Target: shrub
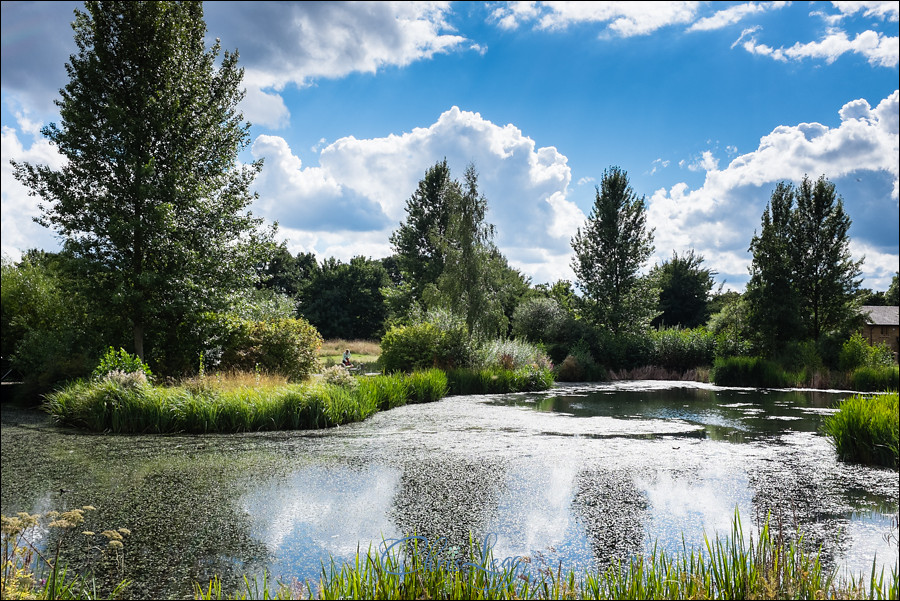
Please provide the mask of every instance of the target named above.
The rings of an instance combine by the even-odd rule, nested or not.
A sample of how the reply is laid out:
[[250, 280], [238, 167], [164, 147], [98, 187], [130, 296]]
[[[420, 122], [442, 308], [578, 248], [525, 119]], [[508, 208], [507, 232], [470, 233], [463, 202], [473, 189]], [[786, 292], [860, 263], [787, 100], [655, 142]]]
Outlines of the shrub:
[[870, 396], [857, 395], [845, 400], [840, 404], [838, 412], [828, 417], [823, 424], [823, 431], [831, 440], [841, 460], [889, 467], [898, 468], [898, 442], [900, 442], [900, 414], [898, 414], [898, 392], [890, 394]]
[[152, 378], [152, 373], [149, 367], [136, 355], [131, 354], [120, 348], [117, 352], [113, 347], [109, 347], [106, 353], [101, 359], [99, 363], [92, 373], [92, 377], [96, 379], [102, 379], [112, 372], [118, 372], [121, 374], [129, 374], [137, 372], [142, 373], [147, 379]]
[[709, 378], [717, 385], [724, 386], [740, 386], [766, 388], [781, 388], [791, 385], [788, 376], [778, 364], [760, 357], [730, 357], [726, 358], [716, 358]]
[[561, 381], [572, 382], [595, 381], [605, 381], [607, 377], [606, 371], [594, 360], [586, 341], [581, 340], [570, 349], [570, 353], [555, 370], [555, 378]]
[[328, 384], [350, 388], [357, 386], [357, 380], [347, 369], [340, 365], [334, 365], [334, 366], [327, 368], [323, 371], [323, 381]]
[[531, 298], [523, 301], [516, 307], [512, 317], [512, 331], [514, 336], [533, 342], [555, 342], [561, 340], [565, 335], [569, 318], [566, 312], [554, 298]]
[[226, 316], [218, 317], [225, 325], [226, 333], [219, 352], [219, 368], [226, 370], [254, 371], [260, 369], [264, 371], [283, 375], [295, 381], [304, 379], [319, 369], [317, 352], [322, 344], [322, 339], [317, 330], [307, 321], [301, 318], [293, 318], [270, 321], [252, 321]]
[[382, 339], [380, 360], [385, 371], [412, 371], [428, 369], [434, 367], [449, 369], [471, 365], [474, 358], [474, 347], [464, 322], [442, 313], [430, 313], [421, 320], [409, 325], [391, 327]]
[[900, 386], [900, 370], [897, 366], [879, 367], [866, 367], [859, 367], [850, 374], [850, 386], [853, 390], [865, 392], [892, 390], [897, 390]]
[[509, 339], [511, 340], [492, 340], [483, 344], [477, 353], [477, 365], [483, 368], [498, 367], [509, 370], [519, 369], [531, 365], [543, 368], [551, 368], [550, 360], [538, 346], [522, 340]]

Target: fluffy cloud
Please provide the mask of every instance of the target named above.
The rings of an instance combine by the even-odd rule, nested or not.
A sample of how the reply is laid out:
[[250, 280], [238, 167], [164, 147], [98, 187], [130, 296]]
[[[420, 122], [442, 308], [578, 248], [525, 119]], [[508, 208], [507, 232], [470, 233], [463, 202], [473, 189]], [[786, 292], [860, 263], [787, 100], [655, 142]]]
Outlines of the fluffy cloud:
[[[2, 239], [2, 254], [14, 260], [18, 259], [23, 251], [32, 248], [41, 248], [50, 249], [58, 246], [51, 232], [33, 221], [40, 213], [38, 206], [39, 199], [28, 195], [28, 189], [15, 179], [10, 161], [24, 162], [49, 165], [53, 168], [60, 168], [64, 163], [64, 159], [46, 139], [40, 138], [27, 147], [23, 144], [16, 129], [4, 125], [0, 145], [0, 173], [3, 214], [0, 235]], [[19, 115], [19, 127], [21, 131], [34, 131], [39, 125], [32, 122], [24, 115]]]
[[765, 11], [778, 9], [782, 8], [788, 4], [787, 2], [777, 2], [755, 3], [752, 2], [733, 6], [715, 13], [711, 16], [702, 18], [693, 23], [688, 29], [688, 31], [706, 31], [719, 29], [731, 25], [740, 21], [749, 16], [765, 12]]
[[317, 167], [304, 167], [281, 137], [259, 136], [253, 146], [254, 157], [265, 157], [265, 168], [257, 182], [260, 213], [281, 222], [294, 247], [344, 259], [357, 254], [382, 257], [390, 253], [388, 236], [406, 216], [405, 203], [428, 168], [446, 157], [455, 178], [462, 179], [466, 166], [473, 162], [479, 175], [479, 190], [488, 198], [488, 220], [497, 226], [497, 243], [512, 263], [543, 281], [572, 277], [569, 268], [570, 238], [586, 216], [566, 195], [572, 177], [566, 158], [553, 147], [540, 148], [513, 125], [499, 126], [474, 113], [454, 107], [442, 114], [434, 124], [401, 134], [373, 139], [342, 138], [322, 149]]
[[[770, 57], [776, 60], [786, 62], [792, 60], [815, 59], [823, 59], [830, 64], [846, 53], [854, 53], [863, 56], [872, 66], [897, 67], [900, 50], [897, 37], [889, 37], [877, 32], [869, 30], [858, 34], [851, 40], [845, 32], [838, 30], [830, 30], [826, 36], [819, 41], [804, 43], [797, 42], [791, 47], [774, 48], [765, 44], [758, 43], [755, 37], [751, 35], [740, 43], [745, 50], [753, 54]], [[755, 31], [745, 30], [742, 38]]]
[[[836, 183], [838, 193], [843, 196], [846, 209], [855, 223], [866, 221], [867, 227], [851, 229], [851, 236], [858, 236], [858, 229], [871, 238], [856, 239], [856, 249], [868, 249], [864, 272], [870, 282], [881, 282], [892, 259], [894, 272], [898, 263], [896, 228], [898, 216], [898, 164], [900, 129], [900, 94], [896, 91], [872, 108], [864, 98], [847, 103], [840, 110], [841, 125], [833, 128], [817, 123], [803, 123], [792, 126], [780, 126], [762, 138], [757, 149], [736, 158], [724, 169], [708, 171], [702, 188], [690, 191], [685, 183], [657, 191], [651, 196], [648, 221], [656, 230], [657, 260], [663, 260], [674, 250], [696, 249], [707, 258], [708, 263], [732, 284], [745, 282], [750, 257], [746, 250], [775, 183], [782, 180], [798, 182], [805, 176], [815, 179], [821, 175]], [[888, 195], [894, 200], [884, 204]]]
[[313, 2], [306, 3], [264, 2], [229, 3], [207, 2], [206, 17], [210, 31], [221, 32], [223, 48], [240, 48], [242, 64], [246, 70], [244, 82], [248, 91], [243, 111], [251, 122], [274, 127], [285, 126], [289, 114], [277, 93], [289, 84], [305, 87], [318, 78], [339, 78], [354, 72], [374, 73], [387, 67], [404, 66], [439, 54], [480, 47], [454, 32], [447, 20], [449, 2], [371, 2], [349, 3]]
[[670, 25], [687, 23], [694, 19], [700, 2], [623, 2], [510, 2], [494, 11], [492, 16], [502, 28], [513, 29], [533, 21], [539, 29], [557, 30], [581, 23], [605, 23], [612, 34], [624, 37], [649, 34], [659, 29]]

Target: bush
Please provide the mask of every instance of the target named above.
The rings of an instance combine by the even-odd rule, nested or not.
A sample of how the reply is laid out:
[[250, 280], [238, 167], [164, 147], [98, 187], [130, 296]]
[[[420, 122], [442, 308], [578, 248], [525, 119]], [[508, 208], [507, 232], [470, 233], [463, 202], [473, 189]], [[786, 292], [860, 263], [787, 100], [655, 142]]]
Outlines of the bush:
[[726, 358], [716, 358], [709, 378], [717, 385], [724, 386], [739, 386], [765, 388], [783, 388], [791, 385], [789, 377], [779, 365], [769, 360], [759, 357], [730, 357]]
[[112, 372], [118, 372], [121, 374], [141, 373], [148, 379], [152, 378], [152, 373], [149, 367], [136, 355], [131, 354], [120, 348], [117, 352], [113, 347], [109, 347], [106, 353], [101, 359], [99, 363], [92, 373], [92, 377], [96, 379], [102, 379]]
[[842, 345], [838, 362], [840, 370], [850, 372], [862, 367], [875, 368], [892, 367], [894, 364], [892, 351], [883, 343], [871, 346], [861, 333], [856, 332]]
[[827, 418], [823, 424], [823, 431], [831, 440], [841, 460], [889, 467], [898, 468], [898, 443], [900, 443], [900, 415], [898, 411], [898, 393], [868, 397], [861, 395], [857, 395], [845, 400], [840, 404], [838, 412]]
[[445, 369], [471, 366], [475, 356], [474, 347], [464, 322], [442, 314], [431, 313], [421, 320], [410, 325], [391, 327], [381, 341], [381, 362], [385, 372], [423, 370], [435, 367]]
[[606, 371], [594, 360], [586, 341], [581, 340], [570, 349], [570, 353], [554, 371], [557, 380], [569, 382], [604, 381], [608, 379]]
[[335, 365], [327, 368], [323, 371], [323, 381], [328, 384], [350, 388], [357, 386], [357, 380], [347, 369], [340, 365]]
[[703, 328], [691, 329], [669, 328], [651, 332], [651, 339], [653, 343], [653, 350], [649, 364], [672, 370], [683, 372], [688, 370], [712, 365], [716, 351], [716, 339], [714, 335]]
[[207, 357], [219, 356], [218, 368], [222, 370], [254, 371], [259, 370], [283, 375], [295, 381], [302, 380], [320, 369], [317, 353], [323, 341], [317, 330], [303, 318], [280, 319], [272, 321], [252, 321], [221, 315], [218, 319], [224, 326], [225, 332], [219, 348], [207, 353]]
[[547, 343], [560, 341], [565, 336], [569, 317], [566, 312], [554, 298], [530, 298], [521, 302], [516, 308], [512, 317], [512, 331], [514, 336], [533, 342], [540, 342]]
[[512, 340], [494, 340], [484, 343], [477, 352], [477, 366], [484, 368], [499, 367], [509, 370], [516, 370], [530, 365], [542, 368], [551, 368], [550, 361], [546, 354], [537, 346], [526, 341], [510, 339]]

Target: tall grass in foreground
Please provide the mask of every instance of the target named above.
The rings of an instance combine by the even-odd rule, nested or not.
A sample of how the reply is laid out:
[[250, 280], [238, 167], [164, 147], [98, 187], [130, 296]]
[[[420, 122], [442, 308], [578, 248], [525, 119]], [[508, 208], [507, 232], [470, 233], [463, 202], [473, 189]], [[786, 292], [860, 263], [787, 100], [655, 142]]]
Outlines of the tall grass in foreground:
[[840, 459], [853, 462], [896, 468], [900, 467], [900, 413], [898, 413], [898, 392], [887, 394], [867, 396], [863, 395], [856, 395], [841, 402], [838, 412], [826, 418], [823, 424], [823, 430], [833, 443]]
[[871, 575], [841, 579], [821, 566], [819, 555], [804, 551], [802, 537], [791, 543], [765, 525], [755, 541], [752, 534], [747, 541], [736, 513], [730, 537], [707, 539], [700, 550], [684, 548], [680, 554], [670, 554], [654, 549], [652, 553], [598, 572], [587, 571], [581, 574], [547, 566], [535, 565], [527, 558], [512, 558], [497, 562], [491, 549], [473, 545], [459, 559], [437, 553], [438, 545], [412, 536], [405, 545], [391, 545], [379, 552], [358, 553], [350, 563], [327, 562], [318, 583], [307, 583], [294, 589], [282, 584], [270, 591], [265, 579], [263, 585], [245, 578], [245, 590], [226, 596], [217, 578], [204, 587], [196, 584], [195, 595], [198, 599], [248, 598], [389, 599], [821, 599], [897, 599], [899, 574], [896, 566], [889, 575], [876, 572], [874, 561]]

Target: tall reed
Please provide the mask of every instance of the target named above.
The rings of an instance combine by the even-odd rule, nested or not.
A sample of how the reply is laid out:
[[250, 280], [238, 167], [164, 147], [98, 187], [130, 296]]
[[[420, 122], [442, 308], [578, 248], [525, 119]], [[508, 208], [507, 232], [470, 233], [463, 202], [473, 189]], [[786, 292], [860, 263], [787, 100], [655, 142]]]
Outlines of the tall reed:
[[830, 438], [840, 459], [852, 462], [885, 466], [897, 469], [900, 465], [900, 414], [898, 414], [898, 392], [888, 394], [874, 395], [855, 395], [841, 402], [838, 412], [826, 418], [821, 429]]
[[[439, 544], [416, 536], [357, 555], [348, 563], [324, 562], [318, 583], [307, 583], [298, 591], [281, 584], [272, 591], [248, 585], [231, 598], [277, 598], [362, 599], [786, 599], [846, 598], [851, 599], [897, 599], [899, 578], [896, 566], [887, 576], [873, 568], [870, 574], [838, 579], [836, 571], [823, 568], [819, 554], [805, 551], [802, 535], [787, 543], [783, 531], [773, 531], [766, 522], [755, 539], [746, 536], [736, 511], [730, 536], [708, 538], [699, 550], [683, 545], [680, 553], [666, 553], [655, 548], [646, 556], [638, 556], [602, 571], [577, 572], [535, 563], [528, 558], [495, 559], [490, 545], [471, 545], [458, 556], [445, 553]], [[224, 599], [219, 581], [215, 580], [206, 588], [195, 586], [197, 599]]]

